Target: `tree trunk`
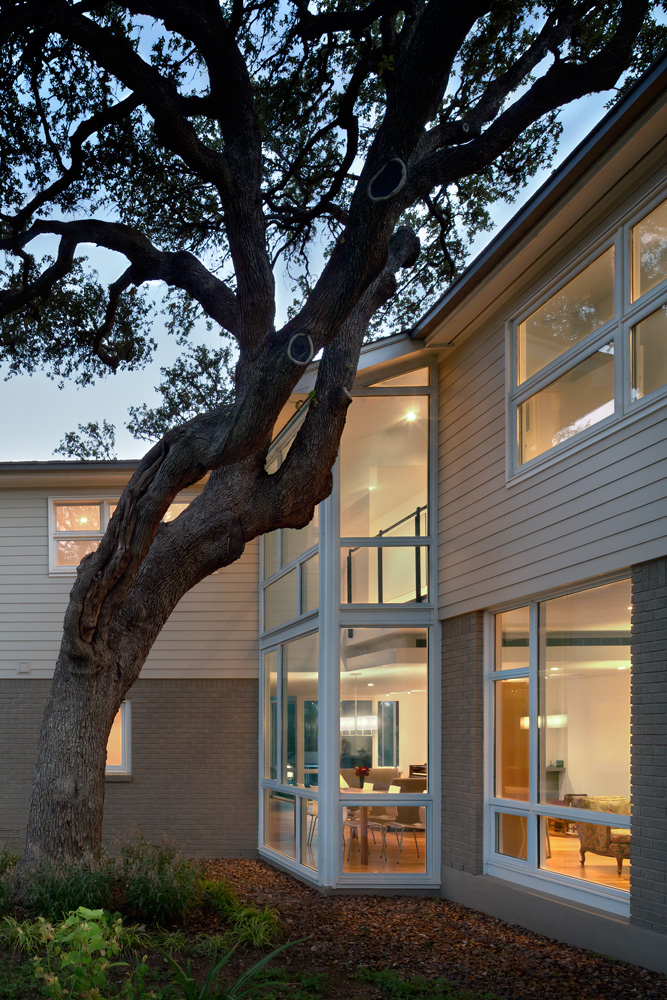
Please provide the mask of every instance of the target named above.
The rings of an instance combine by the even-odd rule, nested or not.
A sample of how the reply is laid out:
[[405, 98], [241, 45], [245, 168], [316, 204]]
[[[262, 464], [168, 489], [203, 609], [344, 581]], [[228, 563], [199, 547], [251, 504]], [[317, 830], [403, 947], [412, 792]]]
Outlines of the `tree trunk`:
[[46, 858], [58, 861], [76, 859], [91, 862], [98, 854], [102, 837], [107, 743], [111, 726], [125, 693], [114, 674], [109, 653], [106, 662], [100, 661], [89, 675], [77, 673], [74, 665], [61, 652], [45, 708], [38, 748], [31, 799], [28, 835], [23, 863], [28, 865]]

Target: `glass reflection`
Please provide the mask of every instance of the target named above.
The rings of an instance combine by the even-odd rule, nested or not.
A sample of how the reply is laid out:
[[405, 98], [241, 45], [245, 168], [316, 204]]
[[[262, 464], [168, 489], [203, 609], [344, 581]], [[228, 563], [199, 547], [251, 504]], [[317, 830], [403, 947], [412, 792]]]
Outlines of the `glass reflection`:
[[614, 248], [610, 247], [607, 251], [585, 268], [522, 323], [517, 328], [517, 384], [522, 383], [568, 350], [614, 316]]
[[415, 628], [355, 628], [343, 630], [341, 646], [340, 707], [340, 774], [342, 786], [359, 790], [360, 779], [354, 768], [369, 768], [364, 791], [387, 792], [392, 785], [395, 790], [421, 792], [427, 788], [428, 732], [428, 667], [427, 630]]
[[340, 531], [342, 536], [375, 536], [390, 533], [411, 536], [420, 532], [418, 511], [427, 504], [428, 399], [424, 396], [357, 397], [349, 409], [340, 453], [341, 511]]

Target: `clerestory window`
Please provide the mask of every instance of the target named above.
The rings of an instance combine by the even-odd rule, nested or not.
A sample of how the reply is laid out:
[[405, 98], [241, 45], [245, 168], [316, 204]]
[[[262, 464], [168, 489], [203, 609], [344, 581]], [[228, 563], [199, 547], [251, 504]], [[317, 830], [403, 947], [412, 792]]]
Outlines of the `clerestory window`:
[[575, 439], [582, 439], [615, 423], [665, 392], [667, 385], [667, 201], [663, 200], [636, 219], [631, 216], [554, 292], [511, 326], [510, 364], [510, 418], [511, 470], [516, 471], [556, 450], [566, 450]]

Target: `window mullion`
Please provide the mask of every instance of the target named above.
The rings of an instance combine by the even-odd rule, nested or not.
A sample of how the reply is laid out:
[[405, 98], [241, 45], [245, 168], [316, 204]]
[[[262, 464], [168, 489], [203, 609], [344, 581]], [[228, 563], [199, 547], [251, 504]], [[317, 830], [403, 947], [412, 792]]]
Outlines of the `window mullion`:
[[[536, 602], [531, 602], [529, 609], [529, 759], [529, 802], [531, 809], [538, 802], [539, 770], [539, 740], [540, 736], [539, 719], [539, 702], [538, 679], [539, 662], [538, 651], [539, 631], [538, 606]], [[537, 823], [531, 814], [528, 819], [527, 858], [529, 865], [533, 868], [538, 868], [538, 852]]]

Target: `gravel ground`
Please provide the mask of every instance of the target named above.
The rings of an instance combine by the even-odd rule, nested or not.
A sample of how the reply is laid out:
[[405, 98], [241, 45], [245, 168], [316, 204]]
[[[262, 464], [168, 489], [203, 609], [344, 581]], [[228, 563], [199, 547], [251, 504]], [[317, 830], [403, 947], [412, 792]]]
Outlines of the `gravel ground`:
[[594, 953], [561, 944], [467, 908], [444, 900], [412, 897], [346, 896], [325, 896], [263, 862], [246, 859], [223, 859], [206, 862], [207, 875], [224, 878], [242, 899], [277, 909], [288, 934], [297, 939], [311, 934], [310, 940], [289, 950], [280, 957], [296, 967], [313, 972], [326, 972], [334, 986], [333, 996], [366, 997], [377, 995], [347, 978], [362, 964], [374, 969], [391, 968], [403, 975], [443, 976], [449, 982], [479, 993], [489, 992], [507, 1000], [613, 1000], [667, 1000], [667, 977], [640, 968], [612, 961]]

